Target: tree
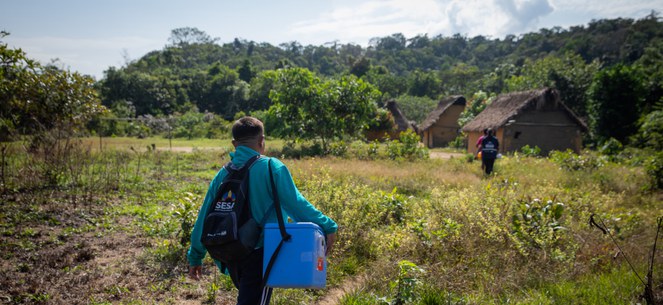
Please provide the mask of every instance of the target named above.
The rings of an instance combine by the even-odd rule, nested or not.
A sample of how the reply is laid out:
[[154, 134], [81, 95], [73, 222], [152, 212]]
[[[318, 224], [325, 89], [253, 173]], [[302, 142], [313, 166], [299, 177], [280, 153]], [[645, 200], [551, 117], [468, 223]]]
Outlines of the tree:
[[440, 81], [437, 76], [434, 72], [427, 72], [419, 70], [416, 70], [409, 76], [408, 81], [408, 94], [414, 96], [422, 97], [427, 96], [431, 98], [437, 98], [437, 96], [441, 91], [441, 85]]
[[[77, 131], [85, 125], [91, 118], [106, 110], [101, 104], [96, 92], [93, 87], [93, 80], [88, 76], [84, 76], [74, 72], [60, 70], [54, 66], [44, 66], [28, 58], [21, 49], [12, 49], [0, 41], [0, 135], [0, 140], [9, 140], [14, 136], [20, 134], [36, 134], [53, 130], [61, 130], [67, 135]], [[3, 32], [0, 39], [8, 34]]]
[[642, 77], [637, 69], [628, 66], [620, 65], [613, 66], [615, 67], [605, 69], [597, 74], [590, 88], [589, 116], [591, 129], [599, 142], [602, 142], [612, 137], [621, 142], [625, 143], [629, 136], [633, 135], [637, 130], [637, 124], [644, 95]]
[[414, 121], [420, 124], [428, 115], [432, 111], [437, 107], [437, 101], [434, 100], [428, 97], [418, 97], [403, 95], [396, 98], [396, 102], [406, 118], [409, 120]]
[[406, 92], [407, 88], [407, 82], [401, 77], [395, 75], [389, 72], [388, 69], [383, 66], [372, 66], [366, 75], [364, 75], [363, 79], [377, 87], [377, 88], [382, 94], [382, 100], [386, 100], [386, 99], [399, 96]]
[[352, 64], [350, 71], [350, 73], [360, 78], [364, 76], [369, 71], [371, 67], [370, 60], [369, 60], [365, 57], [361, 57]]
[[248, 59], [245, 59], [242, 63], [242, 64], [237, 70], [240, 79], [244, 81], [245, 82], [250, 83], [254, 76], [255, 76], [255, 72], [253, 70], [251, 63]]
[[195, 27], [183, 27], [181, 28], [177, 28], [172, 30], [169, 38], [168, 39], [172, 46], [180, 46], [180, 47], [192, 44], [204, 44], [213, 43], [219, 40], [218, 38], [211, 38], [206, 32], [202, 31]]
[[231, 120], [234, 116], [235, 112], [239, 111], [248, 98], [248, 95], [246, 83], [240, 80], [237, 72], [221, 64], [217, 64], [210, 71], [209, 79], [204, 100], [197, 106], [204, 111], [207, 110], [218, 114], [227, 120]]
[[657, 151], [663, 151], [663, 110], [658, 110], [650, 113], [643, 118], [640, 126], [639, 131], [634, 140], [638, 146], [651, 148]]
[[505, 80], [508, 91], [523, 91], [546, 87], [553, 87], [559, 89], [562, 101], [568, 106], [577, 114], [582, 117], [587, 116], [586, 102], [588, 98], [587, 91], [592, 83], [595, 74], [599, 71], [600, 65], [598, 61], [587, 64], [579, 55], [572, 53], [567, 53], [562, 56], [550, 56], [534, 61], [526, 60], [520, 75], [515, 75]]
[[273, 102], [270, 110], [277, 119], [285, 123], [283, 133], [287, 138], [297, 140], [320, 140], [325, 151], [330, 140], [347, 136], [357, 137], [368, 125], [371, 119], [375, 117], [376, 102], [380, 94], [373, 86], [353, 76], [346, 76], [324, 82], [307, 69], [299, 68], [279, 69], [275, 87], [270, 96]]
[[269, 108], [272, 104], [271, 100], [269, 96], [270, 92], [274, 87], [277, 80], [277, 72], [274, 70], [265, 70], [267, 71], [260, 72], [257, 76], [253, 78], [250, 84], [250, 90], [248, 103], [248, 107], [247, 111], [260, 110], [265, 110]]

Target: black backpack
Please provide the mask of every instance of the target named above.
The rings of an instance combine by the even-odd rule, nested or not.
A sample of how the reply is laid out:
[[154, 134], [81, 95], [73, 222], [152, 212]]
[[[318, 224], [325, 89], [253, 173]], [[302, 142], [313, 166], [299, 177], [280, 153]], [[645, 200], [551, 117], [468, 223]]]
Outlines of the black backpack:
[[488, 136], [482, 140], [482, 158], [490, 159], [494, 159], [497, 157], [498, 151], [498, 143], [497, 139], [493, 136]]
[[254, 249], [259, 239], [262, 230], [260, 226], [252, 217], [248, 191], [249, 177], [249, 170], [253, 163], [261, 157], [258, 155], [248, 160], [241, 168], [237, 168], [229, 162], [224, 167], [228, 173], [220, 185], [215, 199], [208, 208], [204, 221], [201, 242], [205, 247], [212, 258], [227, 264], [239, 261], [249, 255]]

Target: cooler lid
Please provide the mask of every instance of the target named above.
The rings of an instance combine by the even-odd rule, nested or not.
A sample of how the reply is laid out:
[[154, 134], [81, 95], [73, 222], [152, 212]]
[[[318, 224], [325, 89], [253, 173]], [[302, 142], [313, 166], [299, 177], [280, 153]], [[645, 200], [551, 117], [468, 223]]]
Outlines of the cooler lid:
[[[296, 223], [285, 223], [285, 226], [286, 230], [307, 229], [311, 229], [320, 230], [322, 231], [321, 227], [314, 223], [310, 222], [298, 222]], [[279, 229], [279, 227], [278, 223], [269, 223], [265, 224], [265, 229]]]

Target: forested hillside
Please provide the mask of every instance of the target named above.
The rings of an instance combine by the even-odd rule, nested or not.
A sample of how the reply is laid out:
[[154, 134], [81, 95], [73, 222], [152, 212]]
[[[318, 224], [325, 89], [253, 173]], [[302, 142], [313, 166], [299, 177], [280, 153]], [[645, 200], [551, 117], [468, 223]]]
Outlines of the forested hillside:
[[[295, 41], [276, 46], [237, 38], [230, 43], [220, 43], [200, 29], [187, 27], [174, 29], [163, 49], [153, 51], [120, 67], [112, 67], [89, 89], [91, 80], [56, 67], [36, 65], [19, 50], [13, 50], [3, 44], [3, 90], [7, 92], [1, 110], [4, 135], [32, 134], [35, 126], [48, 129], [49, 123], [37, 109], [51, 109], [60, 103], [46, 90], [21, 91], [24, 80], [44, 78], [43, 87], [57, 86], [57, 76], [64, 80], [71, 76], [69, 85], [82, 90], [96, 89], [80, 95], [82, 103], [99, 101], [111, 111], [97, 113], [97, 119], [86, 125], [88, 132], [105, 136], [147, 136], [166, 133], [170, 137], [200, 137], [217, 138], [226, 133], [227, 122], [242, 114], [251, 114], [265, 120], [270, 134], [290, 138], [305, 134], [310, 140], [326, 142], [359, 135], [345, 132], [355, 128], [390, 129], [393, 125], [386, 110], [380, 108], [385, 101], [395, 98], [408, 119], [420, 123], [443, 96], [462, 94], [470, 101], [460, 122], [468, 122], [500, 93], [550, 87], [558, 88], [563, 101], [591, 127], [586, 143], [599, 145], [612, 137], [624, 144], [642, 145], [651, 141], [651, 135], [642, 134], [643, 125], [659, 130], [663, 92], [663, 24], [655, 11], [640, 20], [622, 19], [599, 20], [566, 29], [558, 27], [506, 38], [421, 35], [409, 38], [399, 33], [371, 39], [367, 47], [333, 42], [318, 46], [304, 46]], [[327, 124], [337, 128], [319, 140], [312, 118], [328, 118]], [[335, 119], [333, 114], [352, 106], [362, 113], [348, 112]], [[306, 111], [283, 113], [293, 105], [311, 107]], [[22, 100], [32, 100], [45, 106], [33, 108]], [[334, 124], [347, 120], [355, 120], [349, 124]], [[89, 117], [70, 113], [70, 117]], [[335, 97], [331, 92], [346, 92]]]
[[[168, 114], [185, 111], [195, 104], [202, 111], [209, 110], [230, 119], [239, 110], [246, 112], [267, 108], [270, 102], [268, 98], [269, 80], [264, 71], [285, 67], [303, 67], [321, 76], [332, 77], [347, 74], [354, 74], [377, 86], [385, 98], [406, 95], [436, 99], [442, 95], [461, 94], [470, 97], [479, 90], [491, 93], [499, 93], [512, 90], [508, 83], [512, 78], [529, 74], [527, 68], [546, 58], [558, 58], [564, 60], [578, 60], [568, 71], [548, 71], [548, 78], [555, 84], [563, 86], [575, 76], [577, 66], [595, 63], [603, 70], [618, 64], [630, 66], [643, 61], [659, 60], [663, 46], [663, 24], [653, 13], [640, 20], [624, 19], [596, 20], [585, 26], [545, 29], [516, 37], [512, 35], [502, 39], [492, 39], [484, 36], [468, 37], [457, 34], [451, 37], [422, 35], [408, 38], [399, 33], [372, 39], [366, 48], [357, 45], [332, 42], [319, 46], [310, 45], [304, 46], [295, 41], [274, 46], [270, 44], [244, 40], [236, 38], [232, 43], [221, 44], [199, 29], [185, 28], [173, 30], [168, 43], [162, 50], [156, 50], [120, 68], [110, 68], [99, 83], [104, 105], [111, 106], [120, 101], [131, 101], [136, 108], [136, 114]], [[661, 96], [660, 89], [651, 97], [651, 103]], [[645, 68], [655, 68], [648, 65], [641, 65]], [[655, 77], [650, 73], [644, 73], [649, 77]]]

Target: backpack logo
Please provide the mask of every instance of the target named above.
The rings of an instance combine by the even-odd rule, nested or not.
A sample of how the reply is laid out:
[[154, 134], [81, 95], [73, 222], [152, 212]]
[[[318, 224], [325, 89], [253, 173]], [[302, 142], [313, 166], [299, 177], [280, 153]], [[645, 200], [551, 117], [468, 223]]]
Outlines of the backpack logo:
[[214, 210], [217, 211], [231, 211], [234, 207], [236, 201], [236, 197], [232, 190], [229, 190], [228, 192], [222, 195], [221, 200], [216, 203]]

